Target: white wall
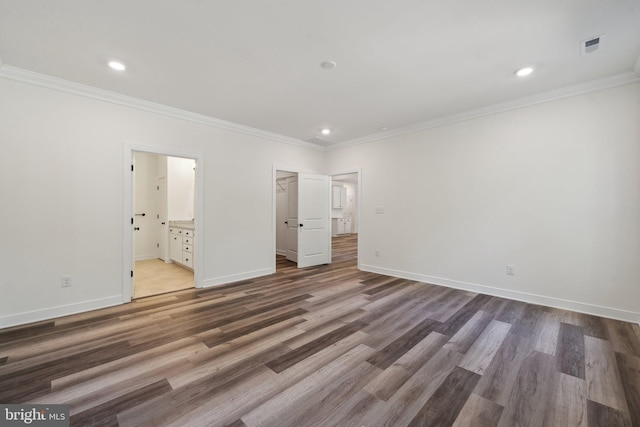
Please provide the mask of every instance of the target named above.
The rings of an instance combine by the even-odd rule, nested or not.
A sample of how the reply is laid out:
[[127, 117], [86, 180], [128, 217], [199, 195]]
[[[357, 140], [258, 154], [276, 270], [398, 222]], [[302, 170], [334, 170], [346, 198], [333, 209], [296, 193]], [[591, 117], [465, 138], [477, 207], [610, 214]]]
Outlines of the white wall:
[[346, 183], [345, 185], [347, 188], [347, 204], [349, 208], [349, 214], [351, 218], [351, 233], [358, 233], [358, 221], [357, 198], [357, 183]]
[[181, 220], [190, 220], [194, 219], [195, 205], [195, 160], [175, 157], [167, 157], [168, 217], [170, 221]]
[[[555, 101], [326, 153], [328, 170], [362, 169], [362, 206], [360, 230], [361, 262], [364, 269], [616, 317], [640, 322], [640, 84], [633, 84]], [[515, 276], [506, 276], [506, 264], [515, 265]], [[384, 214], [376, 214], [376, 207], [384, 207]]]
[[[205, 286], [268, 273], [273, 266], [273, 164], [295, 165], [305, 170], [323, 171], [324, 155], [320, 152], [253, 136], [164, 116], [28, 84], [0, 78], [0, 194], [4, 203], [10, 203], [11, 209], [0, 209], [0, 223], [5, 224], [0, 252], [0, 327], [81, 311], [122, 302], [123, 272], [123, 218], [123, 171], [129, 166], [123, 162], [124, 144], [147, 146], [201, 155], [204, 160], [204, 216], [198, 224], [200, 234], [204, 239], [200, 271]], [[73, 276], [73, 287], [61, 288], [61, 275]]]
[[[216, 285], [270, 272], [273, 264], [274, 229], [273, 165], [289, 165], [301, 170], [321, 172], [362, 168], [362, 207], [360, 228], [361, 264], [366, 269], [639, 321], [640, 223], [640, 85], [632, 84], [325, 153], [0, 78], [0, 196], [11, 209], [0, 209], [0, 221], [4, 226], [0, 251], [0, 327], [121, 303], [122, 299], [123, 259], [123, 180], [125, 144], [190, 153], [204, 158], [204, 216], [198, 224], [203, 243], [200, 285]], [[73, 287], [61, 288], [61, 275], [73, 276]], [[505, 275], [506, 263], [515, 265], [516, 276]], [[385, 207], [385, 214], [375, 214], [377, 206]]]

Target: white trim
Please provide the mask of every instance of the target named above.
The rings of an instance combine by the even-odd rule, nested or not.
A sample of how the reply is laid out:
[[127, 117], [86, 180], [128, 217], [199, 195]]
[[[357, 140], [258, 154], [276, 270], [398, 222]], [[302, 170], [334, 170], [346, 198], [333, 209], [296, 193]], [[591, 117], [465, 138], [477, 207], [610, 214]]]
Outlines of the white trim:
[[323, 151], [323, 147], [300, 140], [271, 132], [211, 117], [137, 98], [106, 90], [26, 70], [0, 63], [0, 77], [8, 79], [94, 99], [118, 105], [188, 121], [200, 124], [258, 137], [282, 143]]
[[540, 295], [466, 282], [408, 272], [369, 265], [362, 265], [360, 270], [401, 278], [479, 293], [535, 304], [569, 310], [597, 316], [609, 318], [635, 323], [640, 323], [640, 313], [623, 310], [580, 302], [549, 297]]
[[158, 254], [156, 253], [149, 253], [145, 254], [138, 255], [135, 257], [135, 261], [142, 261], [159, 259]]
[[269, 275], [275, 273], [275, 268], [267, 268], [263, 269], [247, 272], [241, 273], [224, 276], [216, 277], [204, 280], [201, 287], [205, 288], [223, 285], [264, 276]]
[[122, 239], [123, 243], [122, 262], [123, 269], [122, 274], [122, 298], [121, 303], [131, 303], [133, 282], [130, 273], [134, 268], [133, 260], [134, 256], [133, 249], [133, 232], [132, 227], [126, 224], [130, 224], [133, 213], [133, 179], [131, 169], [133, 162], [133, 148], [129, 145], [123, 144], [123, 181], [122, 179], [123, 186], [122, 190], [123, 196], [123, 215], [122, 220], [123, 228], [122, 230], [123, 234]]
[[3, 64], [0, 57], [0, 77], [115, 104], [213, 127], [319, 151], [331, 151], [366, 143], [446, 125], [560, 99], [633, 83], [640, 82], [640, 54], [632, 71], [618, 74], [509, 101], [434, 119], [387, 131], [373, 134], [324, 147], [294, 138], [176, 108], [109, 91]]
[[326, 147], [324, 151], [331, 151], [416, 132], [495, 114], [543, 103], [611, 88], [623, 85], [640, 82], [640, 56], [633, 71], [628, 72], [545, 92], [471, 110], [387, 131], [377, 133]]
[[27, 312], [14, 314], [0, 317], [0, 329], [45, 320], [51, 320], [56, 318], [104, 308], [122, 304], [122, 296], [118, 295], [109, 297], [86, 301]]
[[[122, 302], [127, 303], [131, 301], [132, 295], [133, 281], [129, 272], [133, 270], [133, 235], [130, 223], [133, 213], [133, 195], [131, 166], [134, 152], [144, 152], [167, 156], [194, 159], [196, 163], [195, 184], [195, 212], [196, 236], [205, 236], [204, 223], [204, 156], [198, 153], [176, 150], [170, 148], [138, 145], [124, 142], [123, 147], [123, 229], [123, 287]], [[194, 287], [199, 288], [203, 287], [201, 262], [203, 258], [204, 238], [195, 238], [193, 267], [194, 273]]]
[[286, 256], [286, 251], [284, 250], [280, 250], [276, 249], [276, 255]]

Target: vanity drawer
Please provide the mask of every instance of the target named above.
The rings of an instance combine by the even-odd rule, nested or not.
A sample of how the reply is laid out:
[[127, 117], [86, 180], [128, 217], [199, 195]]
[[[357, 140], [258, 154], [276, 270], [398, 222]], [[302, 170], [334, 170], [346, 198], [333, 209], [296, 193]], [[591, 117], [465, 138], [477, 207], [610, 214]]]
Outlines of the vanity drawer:
[[193, 238], [191, 237], [184, 237], [183, 235], [183, 244], [190, 245], [194, 244], [193, 243]]
[[190, 245], [183, 244], [183, 252], [189, 253], [193, 253], [192, 246]]
[[190, 229], [182, 229], [183, 233], [181, 233], [185, 236], [192, 237], [194, 236], [194, 230]]
[[193, 268], [193, 254], [189, 252], [185, 251], [183, 251], [183, 265], [187, 266], [188, 267]]

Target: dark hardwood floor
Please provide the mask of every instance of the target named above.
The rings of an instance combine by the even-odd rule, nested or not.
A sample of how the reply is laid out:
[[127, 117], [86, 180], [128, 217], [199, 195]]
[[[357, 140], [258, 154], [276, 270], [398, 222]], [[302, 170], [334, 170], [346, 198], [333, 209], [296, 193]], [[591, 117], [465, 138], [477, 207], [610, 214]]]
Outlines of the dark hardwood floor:
[[364, 272], [356, 270], [355, 235], [334, 239], [334, 264], [298, 270], [293, 264], [279, 257], [277, 274], [205, 290], [189, 290], [136, 300], [130, 304], [0, 331], [0, 403], [69, 403], [72, 425], [85, 426], [199, 426], [493, 426], [640, 426], [640, 329], [638, 325]]

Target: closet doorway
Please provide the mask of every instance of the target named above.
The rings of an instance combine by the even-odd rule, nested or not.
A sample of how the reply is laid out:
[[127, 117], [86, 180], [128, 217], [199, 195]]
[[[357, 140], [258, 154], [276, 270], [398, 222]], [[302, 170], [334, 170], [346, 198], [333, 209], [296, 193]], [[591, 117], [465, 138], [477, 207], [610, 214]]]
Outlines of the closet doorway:
[[[360, 227], [361, 195], [361, 173], [359, 169], [354, 169], [330, 175], [330, 185], [328, 197], [329, 207], [328, 235], [329, 259], [321, 263], [330, 263], [348, 261], [355, 261], [359, 269], [358, 239]], [[275, 261], [274, 270], [289, 267], [293, 264], [299, 264], [300, 252], [300, 223], [306, 222], [299, 218], [300, 194], [300, 184], [302, 173], [274, 167], [275, 192], [274, 197], [275, 233]], [[317, 201], [317, 195], [312, 198]]]
[[[274, 168], [275, 246], [274, 272], [279, 265], [287, 262], [296, 264], [297, 268], [302, 268], [331, 263], [331, 243], [330, 200], [331, 192], [329, 176], [320, 174], [288, 171]], [[279, 261], [278, 255], [284, 257], [283, 263]]]
[[132, 282], [132, 297], [136, 299], [194, 287], [194, 259], [196, 232], [195, 204], [196, 186], [196, 160], [192, 158], [175, 157], [156, 153], [133, 151], [133, 250], [134, 260]]

